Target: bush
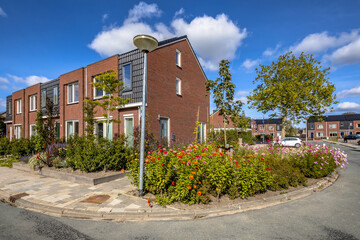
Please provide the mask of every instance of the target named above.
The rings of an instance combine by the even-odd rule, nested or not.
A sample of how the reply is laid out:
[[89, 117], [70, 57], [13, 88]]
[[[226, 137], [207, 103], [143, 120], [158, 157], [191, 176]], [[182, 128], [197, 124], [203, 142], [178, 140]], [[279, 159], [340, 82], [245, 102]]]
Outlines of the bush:
[[12, 140], [10, 144], [11, 148], [10, 152], [15, 158], [20, 159], [21, 157], [29, 155], [35, 152], [34, 145], [32, 141], [32, 139], [22, 138], [18, 139], [16, 139]]
[[83, 137], [74, 136], [74, 137], [68, 139], [68, 143], [66, 149], [67, 165], [75, 170], [75, 169], [79, 169], [83, 171], [89, 172], [100, 171], [105, 169], [110, 170], [120, 170], [126, 168], [126, 156], [130, 155], [130, 150], [125, 147], [125, 138], [122, 136], [117, 139], [112, 141], [105, 139], [101, 138], [96, 142], [83, 136]]
[[250, 131], [244, 131], [239, 133], [241, 139], [242, 137], [242, 143], [245, 144], [253, 145], [254, 143], [252, 135], [252, 132]]
[[[208, 134], [208, 140], [212, 142], [216, 143], [217, 146], [223, 146], [224, 144], [224, 130], [219, 130], [221, 131], [210, 131]], [[227, 143], [234, 146], [237, 145], [238, 145], [238, 141], [239, 135], [237, 130], [226, 130], [226, 135]]]
[[10, 152], [10, 142], [9, 138], [5, 137], [1, 137], [0, 140], [0, 156], [8, 155]]

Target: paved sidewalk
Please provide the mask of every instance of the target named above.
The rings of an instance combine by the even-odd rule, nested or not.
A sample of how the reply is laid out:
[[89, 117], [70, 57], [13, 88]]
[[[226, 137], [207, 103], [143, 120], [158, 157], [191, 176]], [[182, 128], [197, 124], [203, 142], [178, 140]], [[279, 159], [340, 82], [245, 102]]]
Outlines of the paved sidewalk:
[[[315, 185], [288, 193], [266, 199], [259, 200], [218, 208], [212, 208], [193, 210], [183, 210], [170, 207], [165, 208], [153, 203], [151, 208], [149, 206], [147, 200], [133, 195], [129, 195], [129, 191], [136, 190], [127, 177], [93, 186], [85, 185], [29, 173], [19, 170], [4, 167], [0, 167], [0, 200], [10, 203], [18, 207], [25, 208], [51, 215], [76, 218], [99, 219], [121, 221], [148, 220], [182, 220], [231, 214], [274, 205], [287, 201], [307, 196], [316, 191], [320, 191], [333, 183], [337, 179], [337, 174], [327, 179], [322, 180]], [[91, 197], [95, 199], [88, 199]]]

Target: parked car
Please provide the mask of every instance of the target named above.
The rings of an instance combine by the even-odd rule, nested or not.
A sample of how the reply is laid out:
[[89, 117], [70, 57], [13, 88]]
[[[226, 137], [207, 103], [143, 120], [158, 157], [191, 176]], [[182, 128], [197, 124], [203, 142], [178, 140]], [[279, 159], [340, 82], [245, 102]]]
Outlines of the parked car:
[[274, 144], [275, 145], [285, 146], [290, 147], [294, 147], [299, 148], [302, 144], [302, 140], [300, 138], [296, 137], [286, 137], [283, 139], [278, 140], [280, 141], [275, 141]]
[[344, 142], [347, 142], [349, 140], [353, 140], [360, 139], [360, 134], [352, 134], [354, 135], [349, 135], [345, 137], [344, 138]]

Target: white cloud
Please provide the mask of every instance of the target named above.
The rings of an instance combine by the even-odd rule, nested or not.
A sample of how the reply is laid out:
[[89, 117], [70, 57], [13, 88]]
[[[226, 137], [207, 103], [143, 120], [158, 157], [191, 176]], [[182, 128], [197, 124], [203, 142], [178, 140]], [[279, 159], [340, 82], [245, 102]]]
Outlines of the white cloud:
[[336, 111], [341, 111], [339, 112], [346, 111], [360, 111], [360, 104], [353, 102], [345, 102], [338, 104], [338, 106], [336, 107]]
[[0, 99], [0, 107], [2, 108], [6, 108], [6, 100], [5, 100], [1, 98]]
[[279, 45], [278, 43], [274, 49], [270, 48], [267, 48], [263, 53], [264, 56], [271, 56], [275, 54], [279, 49], [281, 47], [280, 43]]
[[8, 85], [10, 83], [8, 79], [3, 77], [0, 77], [0, 89], [6, 90], [10, 88], [6, 85]]
[[5, 17], [7, 17], [7, 15], [1, 7], [0, 8], [0, 16]]
[[338, 93], [337, 96], [337, 97], [341, 98], [354, 97], [360, 96], [360, 86], [358, 86], [353, 88], [352, 88], [348, 90], [344, 90]]
[[183, 8], [179, 9], [179, 10], [175, 12], [174, 17], [175, 18], [180, 15], [184, 14], [185, 10]]
[[330, 61], [334, 64], [338, 65], [351, 64], [360, 63], [360, 36], [356, 41], [352, 42], [347, 45], [340, 48], [333, 52], [329, 57]]
[[242, 96], [247, 95], [251, 92], [247, 91], [239, 90], [241, 91], [236, 92], [237, 97], [238, 96]]
[[[215, 18], [208, 16], [197, 17], [188, 23], [184, 19], [180, 18], [174, 19], [169, 27], [162, 23], [158, 23], [153, 27], [146, 23], [140, 21], [141, 18], [147, 17], [160, 16], [161, 12], [156, 4], [148, 4], [141, 2], [129, 11], [129, 15], [121, 27], [113, 27], [106, 29], [99, 33], [89, 45], [89, 47], [104, 56], [108, 56], [119, 53], [125, 52], [135, 48], [132, 41], [134, 36], [141, 34], [148, 34], [153, 36], [160, 41], [175, 36], [187, 35], [196, 52], [199, 56], [199, 60], [204, 68], [217, 71], [219, 62], [223, 59], [231, 60], [235, 57], [236, 51], [241, 45], [242, 41], [247, 35], [246, 29], [240, 29], [224, 14], [217, 15]], [[182, 13], [181, 8], [177, 13]]]
[[332, 48], [335, 48], [351, 42], [359, 38], [360, 37], [359, 33], [360, 33], [359, 29], [354, 29], [350, 33], [342, 32], [338, 37], [334, 36], [329, 36], [328, 32], [324, 31], [325, 32], [311, 34], [307, 36], [298, 44], [290, 47], [290, 50], [294, 52], [295, 54], [303, 52], [308, 53], [314, 54], [316, 53], [325, 52]]
[[247, 91], [239, 90], [241, 91], [238, 91], [236, 92], [234, 100], [236, 101], [239, 100], [245, 104], [247, 104], [247, 99], [246, 95], [247, 95], [251, 92]]
[[108, 20], [109, 14], [105, 13], [107, 14], [103, 14], [102, 19], [103, 22], [106, 21], [107, 18]]
[[29, 76], [24, 78], [9, 74], [8, 73], [8, 77], [12, 78], [16, 83], [24, 83], [29, 86], [34, 85], [38, 83], [43, 83], [51, 80], [47, 78], [42, 76], [34, 76], [36, 75]]
[[124, 21], [125, 24], [137, 22], [142, 18], [149, 18], [154, 16], [158, 17], [161, 16], [162, 11], [158, 8], [157, 4], [153, 3], [154, 4], [148, 4], [144, 2], [140, 2], [139, 4], [134, 6], [129, 12], [128, 18]]
[[243, 62], [242, 66], [249, 70], [250, 68], [254, 67], [254, 66], [259, 64], [260, 62], [260, 60], [259, 59], [253, 60], [247, 59]]

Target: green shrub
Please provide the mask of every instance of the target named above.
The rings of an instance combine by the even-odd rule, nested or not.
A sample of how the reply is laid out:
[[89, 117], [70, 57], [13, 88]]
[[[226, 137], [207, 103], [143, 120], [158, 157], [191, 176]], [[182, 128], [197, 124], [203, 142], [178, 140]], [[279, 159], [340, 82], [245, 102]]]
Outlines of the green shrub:
[[8, 155], [10, 152], [10, 142], [9, 138], [5, 137], [1, 137], [0, 140], [0, 156]]
[[253, 145], [254, 143], [251, 131], [244, 131], [239, 134], [240, 136], [241, 139], [242, 137], [242, 143], [245, 144]]
[[29, 155], [35, 152], [34, 146], [33, 142], [29, 139], [25, 138], [19, 138], [21, 139], [16, 139], [12, 140], [10, 146], [11, 146], [11, 150], [10, 152], [15, 158], [19, 159], [23, 156]]

